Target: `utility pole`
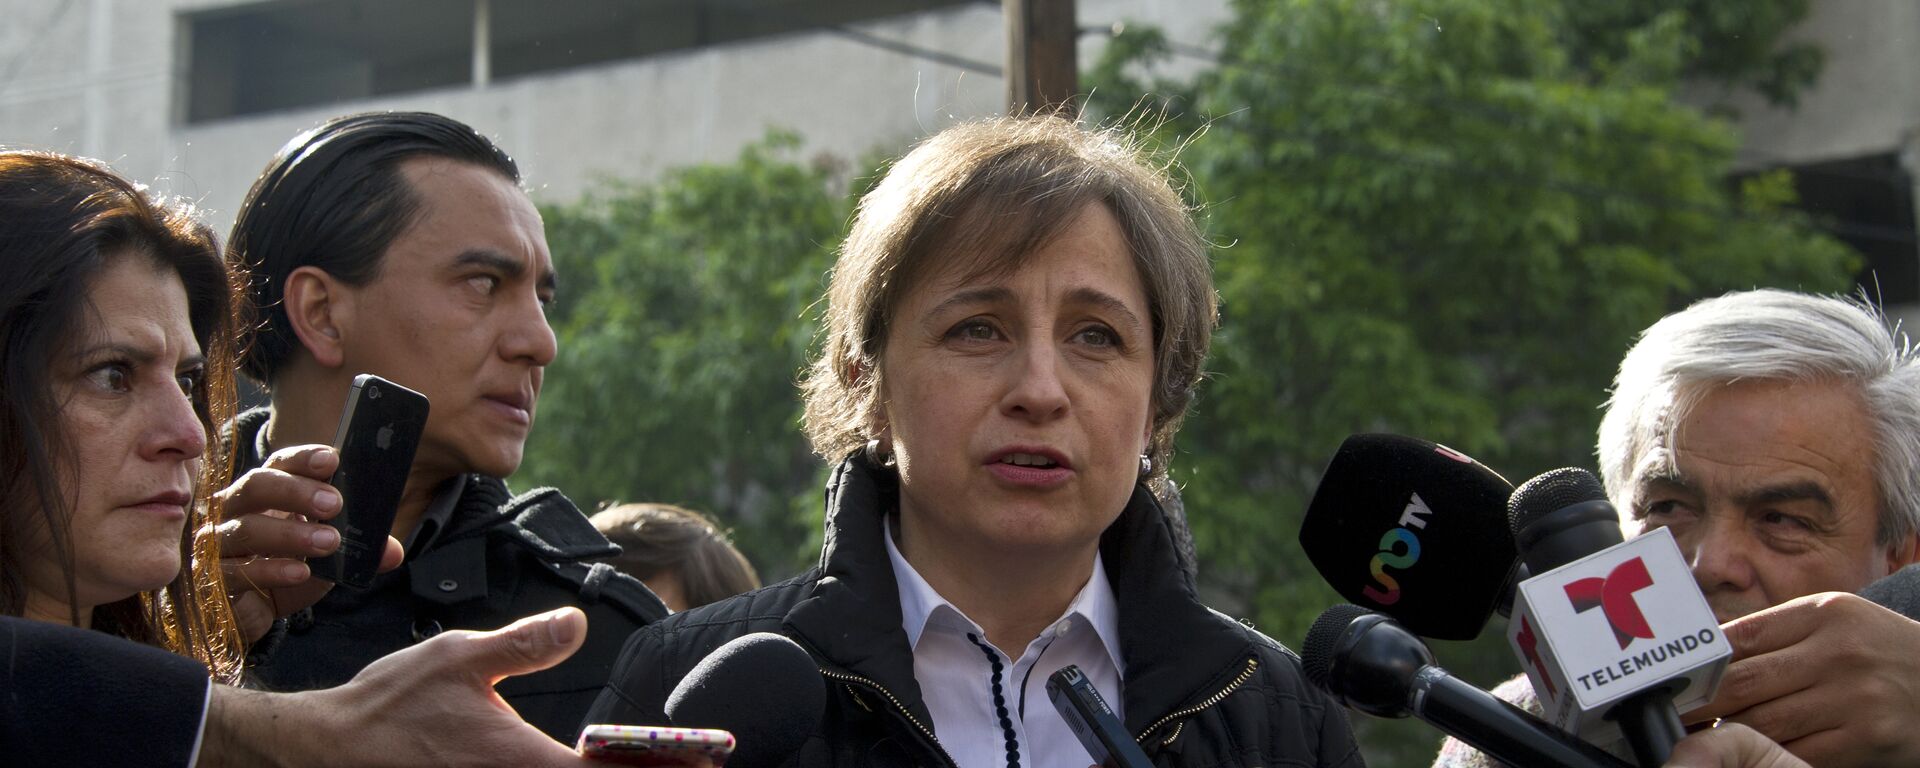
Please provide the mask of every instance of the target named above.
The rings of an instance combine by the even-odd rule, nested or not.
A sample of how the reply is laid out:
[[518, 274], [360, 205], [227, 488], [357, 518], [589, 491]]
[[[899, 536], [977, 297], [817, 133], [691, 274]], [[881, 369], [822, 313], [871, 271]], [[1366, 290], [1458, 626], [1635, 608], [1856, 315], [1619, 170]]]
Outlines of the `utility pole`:
[[1077, 25], [1074, 0], [1002, 0], [1006, 32], [1006, 78], [1008, 114], [1041, 112], [1063, 107], [1069, 114], [1077, 110]]

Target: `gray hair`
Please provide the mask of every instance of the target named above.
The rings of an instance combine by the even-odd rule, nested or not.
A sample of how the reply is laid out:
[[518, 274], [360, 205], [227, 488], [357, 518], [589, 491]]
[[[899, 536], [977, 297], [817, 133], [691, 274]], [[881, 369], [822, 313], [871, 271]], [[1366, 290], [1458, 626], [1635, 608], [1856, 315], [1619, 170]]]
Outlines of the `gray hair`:
[[1630, 500], [1636, 466], [1646, 453], [1669, 440], [1688, 411], [1713, 387], [1744, 380], [1841, 381], [1857, 385], [1873, 428], [1876, 480], [1881, 499], [1878, 541], [1886, 545], [1912, 535], [1920, 526], [1920, 361], [1920, 351], [1870, 303], [1837, 297], [1808, 295], [1776, 290], [1755, 290], [1702, 300], [1648, 328], [1622, 361], [1598, 434], [1598, 458], [1609, 496], [1624, 512]]

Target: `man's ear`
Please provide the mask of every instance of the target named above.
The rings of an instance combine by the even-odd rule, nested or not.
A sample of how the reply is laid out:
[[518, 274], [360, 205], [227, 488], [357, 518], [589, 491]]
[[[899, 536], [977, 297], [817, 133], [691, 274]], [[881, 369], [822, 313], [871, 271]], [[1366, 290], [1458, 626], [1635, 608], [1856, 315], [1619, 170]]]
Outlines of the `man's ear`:
[[346, 286], [318, 267], [304, 266], [292, 271], [287, 278], [283, 290], [283, 306], [292, 331], [308, 354], [322, 367], [336, 368], [344, 364], [344, 338], [351, 323], [353, 304], [351, 292], [344, 290]]
[[1889, 546], [1887, 552], [1888, 574], [1897, 571], [1920, 560], [1920, 532], [1914, 532]]

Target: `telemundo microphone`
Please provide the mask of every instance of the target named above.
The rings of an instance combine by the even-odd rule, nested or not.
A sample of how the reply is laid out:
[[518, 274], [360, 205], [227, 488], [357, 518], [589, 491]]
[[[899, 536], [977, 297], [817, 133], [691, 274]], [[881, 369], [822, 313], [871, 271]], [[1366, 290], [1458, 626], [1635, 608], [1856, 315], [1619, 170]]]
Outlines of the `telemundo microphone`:
[[1613, 745], [1624, 736], [1640, 765], [1665, 765], [1675, 743], [1686, 734], [1678, 715], [1711, 701], [1733, 652], [1669, 530], [1660, 528], [1624, 542], [1617, 515], [1598, 479], [1586, 470], [1567, 468], [1544, 473], [1516, 489], [1509, 505], [1510, 522], [1519, 551], [1534, 576], [1519, 584], [1506, 635], [1551, 722], [1596, 744]]
[[1569, 768], [1628, 768], [1628, 764], [1601, 749], [1540, 720], [1489, 693], [1459, 679], [1435, 665], [1430, 651], [1417, 637], [1391, 619], [1355, 605], [1336, 605], [1323, 612], [1308, 632], [1302, 649], [1302, 663], [1307, 679], [1345, 705], [1374, 716], [1392, 718], [1415, 717], [1502, 762], [1519, 766], [1565, 766]]
[[1308, 509], [1299, 534], [1301, 546], [1324, 580], [1347, 600], [1392, 617], [1410, 631], [1430, 639], [1469, 640], [1479, 635], [1495, 611], [1510, 597], [1518, 557], [1506, 519], [1506, 505], [1513, 485], [1494, 471], [1455, 450], [1433, 442], [1392, 434], [1355, 434], [1344, 441], [1325, 470]]

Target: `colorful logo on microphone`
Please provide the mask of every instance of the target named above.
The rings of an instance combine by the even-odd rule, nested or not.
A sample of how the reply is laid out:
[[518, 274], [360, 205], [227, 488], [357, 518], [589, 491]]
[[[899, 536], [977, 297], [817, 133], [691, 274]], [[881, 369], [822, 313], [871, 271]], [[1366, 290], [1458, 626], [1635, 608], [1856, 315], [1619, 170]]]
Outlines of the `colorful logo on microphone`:
[[1435, 449], [1436, 453], [1446, 458], [1465, 464], [1473, 464], [1474, 460], [1465, 454], [1444, 445], [1440, 445], [1436, 444]]
[[1515, 641], [1528, 663], [1539, 672], [1540, 681], [1545, 685], [1548, 700], [1553, 700], [1559, 697], [1550, 672], [1539, 654], [1538, 648], [1539, 638], [1531, 625], [1527, 616], [1523, 615], [1520, 618], [1520, 629], [1516, 636]]
[[1369, 569], [1377, 585], [1368, 585], [1362, 589], [1362, 594], [1380, 606], [1394, 605], [1401, 597], [1401, 588], [1398, 581], [1387, 569], [1405, 570], [1417, 563], [1421, 556], [1421, 544], [1415, 530], [1425, 528], [1433, 510], [1415, 492], [1410, 498], [1399, 520], [1399, 526], [1385, 533], [1379, 543], [1379, 550], [1370, 561]]
[[1597, 607], [1601, 609], [1612, 630], [1620, 648], [1625, 649], [1635, 638], [1652, 639], [1654, 635], [1634, 596], [1635, 592], [1651, 586], [1654, 582], [1642, 558], [1636, 557], [1617, 566], [1604, 578], [1593, 577], [1576, 580], [1565, 585], [1565, 591], [1577, 614]]

